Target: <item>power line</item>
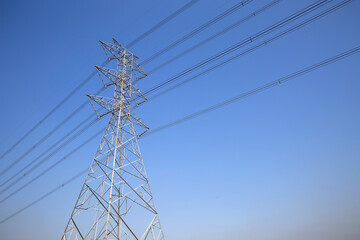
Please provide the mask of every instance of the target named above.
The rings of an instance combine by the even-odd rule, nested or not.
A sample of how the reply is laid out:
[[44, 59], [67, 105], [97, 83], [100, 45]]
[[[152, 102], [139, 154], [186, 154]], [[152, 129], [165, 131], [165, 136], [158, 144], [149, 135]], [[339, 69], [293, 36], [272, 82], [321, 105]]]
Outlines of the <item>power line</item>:
[[[203, 60], [189, 68], [188, 68], [177, 74], [145, 91], [144, 94], [147, 95], [175, 81], [182, 77], [187, 75], [225, 56], [248, 44], [249, 44], [258, 39], [286, 25], [307, 14], [323, 6], [332, 0], [320, 0], [297, 12], [268, 27], [253, 35], [219, 52], [204, 60]], [[353, 0], [348, 0], [344, 2], [349, 2]]]
[[[60, 139], [48, 148], [43, 152], [37, 156], [34, 160], [30, 161], [28, 164], [18, 171], [11, 176], [0, 185], [0, 187], [4, 186], [5, 185], [13, 179], [21, 174], [21, 172], [22, 172], [38, 161], [43, 157], [49, 152], [62, 142], [73, 133], [76, 134], [76, 131], [83, 125], [87, 122], [92, 119], [94, 119], [93, 114], [92, 114], [88, 116], [88, 117], [73, 128], [65, 135]], [[66, 146], [68, 143], [67, 141]]]
[[171, 49], [187, 40], [211, 26], [240, 9], [249, 3], [253, 1], [254, 0], [245, 0], [243, 1], [238, 3], [233, 6], [210, 20], [179, 39], [175, 41], [159, 51], [149, 57], [142, 62], [141, 65], [145, 65], [146, 64], [167, 52]]
[[[161, 95], [179, 86], [215, 69], [229, 62], [234, 60], [240, 56], [250, 52], [259, 47], [258, 45], [254, 47], [241, 53], [236, 56], [229, 59], [198, 74], [164, 91], [156, 95], [152, 96], [149, 100]], [[282, 20], [277, 24], [270, 25], [272, 28], [269, 27], [264, 30], [260, 32], [270, 32], [265, 30], [272, 29], [273, 31], [273, 26], [284, 26], [280, 24], [289, 23], [306, 13], [308, 13], [322, 5], [313, 4], [308, 7]], [[304, 22], [307, 22], [307, 24], [319, 18], [319, 16], [323, 16], [335, 10], [340, 6], [345, 6], [341, 3], [329, 9], [324, 11], [317, 15], [303, 22], [294, 26], [292, 31], [287, 30], [273, 37], [273, 39], [277, 39], [285, 35], [287, 35], [283, 33], [285, 32], [289, 33], [303, 26], [304, 26]], [[256, 34], [257, 38], [251, 37], [248, 39], [254, 39], [251, 41], [240, 41], [242, 42], [249, 43], [259, 38], [260, 34]], [[269, 39], [260, 44], [261, 47], [267, 44], [265, 43], [271, 42]], [[322, 4], [327, 1], [319, 1], [318, 3]], [[149, 91], [144, 94], [147, 95], [151, 92]], [[342, 1], [345, 2], [351, 2], [349, 1]], [[167, 81], [164, 82], [167, 83]]]
[[[0, 176], [4, 174], [14, 167], [17, 164], [29, 154], [33, 151], [41, 144], [44, 142], [62, 126], [71, 119], [78, 113], [86, 106], [88, 105], [88, 102], [86, 101], [83, 103], [71, 113], [61, 122], [56, 126], [49, 132], [31, 147], [24, 153], [19, 157], [10, 165], [0, 172]], [[102, 92], [106, 88], [102, 88], [95, 93], [98, 94]], [[0, 186], [1, 186], [4, 184], [3, 182]]]
[[[256, 49], [284, 36], [300, 28], [305, 26], [338, 9], [345, 6], [349, 3], [353, 1], [351, 0], [345, 0], [334, 6], [329, 8], [328, 9], [321, 12], [308, 19], [301, 22], [278, 34], [277, 34], [261, 43], [228, 59], [192, 77], [160, 93], [148, 99], [150, 100], [157, 96], [174, 89], [174, 88], [178, 87], [186, 82], [187, 82], [204, 74], [228, 63], [238, 58], [239, 57], [244, 55], [255, 50]], [[166, 125], [168, 126], [164, 126], [161, 128], [167, 128], [165, 127], [170, 126], [174, 123], [170, 123]], [[183, 119], [180, 119], [175, 122], [179, 121], [183, 121]], [[191, 117], [192, 119], [191, 115], [186, 117], [187, 118]], [[153, 131], [157, 131], [156, 129]], [[196, 117], [196, 114], [192, 114], [195, 115]]]
[[19, 214], [42, 200], [48, 197], [65, 186], [72, 182], [87, 172], [87, 168], [86, 170], [79, 173], [74, 176], [58, 186], [50, 191], [43, 195], [39, 198], [35, 200], [21, 209], [12, 214], [4, 219], [0, 221], [0, 225], [1, 224], [5, 222]]
[[90, 142], [96, 137], [105, 131], [102, 128], [101, 130], [97, 132], [85, 141], [75, 148], [70, 152], [47, 168], [40, 173], [29, 181], [9, 194], [5, 197], [0, 200], [0, 204], [1, 203], [5, 201], [15, 194], [19, 192], [23, 189], [28, 186], [33, 182], [35, 181], [48, 172], [59, 164], [65, 160], [70, 156], [75, 153], [83, 147]]
[[[62, 100], [49, 112], [36, 124], [28, 131], [14, 144], [0, 156], [0, 160], [6, 156], [9, 153], [18, 145], [24, 140], [35, 130], [46, 120], [55, 112], [71, 97], [93, 77], [96, 73], [96, 71], [94, 71], [87, 77], [77, 86]], [[104, 66], [108, 63], [108, 60], [107, 60], [101, 65]]]
[[[7, 172], [23, 159], [30, 153], [39, 145], [52, 135], [52, 134], [73, 117], [83, 108], [87, 105], [87, 101], [86, 101], [59, 124], [55, 127], [45, 136], [29, 149], [25, 153], [15, 160], [15, 162], [2, 171], [0, 174], [1, 175]], [[236, 11], [242, 7], [246, 4], [251, 2], [253, 0], [246, 0], [235, 5], [221, 14], [204, 24], [200, 27], [192, 31], [191, 34], [188, 34], [178, 40], [178, 44], [180, 44], [181, 39], [188, 39], [196, 34], [227, 16]], [[198, 1], [199, 0], [195, 0], [190, 2], [160, 22], [148, 31], [143, 34], [133, 41], [126, 46], [132, 45], [131, 46], [135, 44], [146, 36], [150, 34], [161, 26], [168, 22], [175, 17]], [[97, 94], [104, 90], [102, 87]], [[102, 65], [106, 65], [109, 61], [108, 61]], [[8, 180], [4, 181], [8, 183]], [[2, 183], [1, 185], [6, 184]]]
[[[181, 123], [187, 121], [223, 107], [238, 101], [269, 89], [296, 78], [313, 71], [351, 56], [360, 52], [360, 46], [358, 46], [349, 50], [332, 57], [293, 73], [286, 76], [270, 82], [261, 86], [251, 90], [228, 99], [219, 103], [206, 108], [171, 122], [160, 127], [156, 128], [143, 136], [147, 136], [166, 129], [172, 127]], [[74, 180], [89, 170], [86, 168], [65, 182], [31, 203], [26, 206], [0, 221], [0, 224], [5, 222], [28, 208], [59, 190], [64, 186]]]
[[[94, 124], [98, 119], [97, 118], [92, 121], [79, 130], [70, 138], [64, 143], [58, 147], [35, 165], [22, 175], [18, 176], [18, 178], [13, 181], [6, 187], [0, 191], [0, 194], [2, 194], [12, 187], [17, 183], [23, 178], [30, 173], [39, 167], [46, 161], [56, 154], [56, 153], [62, 149], [68, 144], [74, 140], [80, 135], [85, 132], [88, 128]], [[1, 203], [3, 200], [0, 201], [0, 202]]]
[[145, 32], [129, 43], [128, 43], [126, 47], [129, 48], [131, 47], [148, 36], [162, 26], [167, 23], [174, 18], [192, 6], [196, 3], [200, 1], [198, 0], [192, 0], [186, 4], [164, 19], [162, 20], [157, 24]]
[[148, 133], [148, 135], [171, 127], [204, 114], [225, 106], [233, 103], [255, 94], [276, 86], [291, 80], [295, 78], [315, 70], [350, 56], [356, 54], [360, 52], [360, 46], [354, 48], [342, 53], [318, 63], [281, 78], [258, 87], [247, 92], [243, 93], [219, 103], [186, 116], [171, 122], [160, 127], [156, 128]]
[[[281, 32], [252, 47], [233, 56], [195, 75], [166, 89], [165, 90], [147, 98], [151, 100], [185, 84], [186, 83], [191, 81], [210, 72], [231, 62], [239, 58], [240, 57], [252, 52], [261, 47], [265, 46], [274, 41], [289, 34], [294, 31], [299, 29], [325, 16], [345, 6], [355, 0], [345, 0], [317, 14], [312, 17], [297, 24], [292, 27]], [[247, 44], [251, 43], [260, 37], [259, 35], [257, 38], [250, 37], [251, 40], [247, 41], [243, 41]], [[164, 86], [159, 84], [159, 88]]]
[[[184, 36], [176, 41], [177, 43], [171, 47], [169, 49], [177, 45], [199, 33], [222, 19], [238, 10], [253, 0], [245, 0], [235, 5], [229, 9], [212, 19], [206, 23], [197, 28], [190, 33]], [[48, 138], [57, 130], [68, 121], [77, 113], [87, 105], [84, 102], [79, 108], [69, 115], [66, 119], [53, 129], [44, 137], [36, 144], [31, 148], [29, 149], [14, 162], [16, 163], [9, 166], [9, 167], [3, 170], [0, 174], [1, 175], [3, 174], [13, 167], [30, 153], [40, 144]], [[144, 38], [163, 25], [190, 7], [194, 4], [200, 0], [193, 0], [157, 24], [152, 28], [127, 45], [127, 47], [132, 46], [142, 39]], [[94, 71], [83, 83], [78, 86], [82, 86], [88, 81], [95, 75], [96, 71]], [[110, 61], [108, 60], [101, 66], [105, 66]], [[80, 87], [72, 93], [73, 95]], [[150, 58], [148, 62], [152, 61]], [[63, 103], [58, 106], [60, 107]], [[99, 90], [100, 92], [103, 88]], [[8, 150], [11, 151], [12, 149]]]
[[[62, 100], [49, 112], [36, 124], [8, 149], [0, 156], [0, 160], [3, 158], [30, 135], [34, 131], [46, 120], [54, 113], [70, 98], [87, 83], [90, 79], [96, 75], [97, 71], [95, 70], [87, 77], [77, 86]], [[134, 45], [167, 23], [179, 15], [183, 12], [188, 9], [197, 2], [200, 0], [193, 0], [181, 7], [173, 13], [168, 16], [162, 20], [154, 26], [129, 43], [127, 47], [133, 46]], [[101, 66], [105, 66], [110, 62], [108, 58]], [[33, 150], [29, 150], [27, 154], [23, 155], [25, 156]], [[48, 137], [51, 135], [50, 133]]]
[[220, 36], [233, 29], [264, 12], [279, 3], [283, 1], [284, 0], [274, 0], [268, 4], [249, 14], [246, 17], [242, 18], [234, 23], [207, 38], [184, 51], [168, 60], [147, 72], [148, 76], [149, 75], [159, 70], [174, 61], [187, 54], [191, 52], [210, 41]]

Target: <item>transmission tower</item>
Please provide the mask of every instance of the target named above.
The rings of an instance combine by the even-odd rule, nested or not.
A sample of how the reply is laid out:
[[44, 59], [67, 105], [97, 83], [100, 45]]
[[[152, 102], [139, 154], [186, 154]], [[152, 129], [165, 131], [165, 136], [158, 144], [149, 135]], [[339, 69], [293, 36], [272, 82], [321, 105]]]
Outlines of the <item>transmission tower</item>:
[[[110, 98], [88, 95], [90, 102], [99, 118], [111, 114], [110, 119], [99, 146], [62, 237], [62, 240], [85, 239], [98, 240], [109, 239], [134, 240], [163, 240], [164, 237], [139, 148], [137, 139], [149, 129], [134, 113], [133, 108], [147, 100], [134, 83], [146, 75], [137, 61], [138, 58], [114, 39], [112, 44], [100, 41], [101, 45], [110, 61], [116, 60], [116, 70], [103, 67], [95, 66], [106, 88], [114, 84], [114, 96]], [[106, 111], [102, 114], [99, 113], [92, 102], [101, 106]]]

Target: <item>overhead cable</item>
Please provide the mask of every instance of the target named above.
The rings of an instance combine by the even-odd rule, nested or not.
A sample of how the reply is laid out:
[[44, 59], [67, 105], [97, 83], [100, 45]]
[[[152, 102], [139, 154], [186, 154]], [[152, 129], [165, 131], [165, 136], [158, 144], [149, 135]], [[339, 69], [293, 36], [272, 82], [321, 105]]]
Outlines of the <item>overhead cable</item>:
[[171, 58], [163, 63], [148, 71], [147, 74], [149, 75], [161, 69], [176, 60], [195, 50], [196, 49], [214, 39], [221, 36], [229, 31], [255, 17], [256, 17], [267, 10], [279, 3], [283, 1], [284, 0], [275, 0], [271, 2], [262, 7], [255, 11], [240, 19], [234, 23], [216, 33], [196, 44], [184, 51]]
[[[62, 100], [51, 110], [36, 124], [9, 148], [2, 154], [0, 156], [0, 160], [3, 158], [22, 142], [34, 131], [40, 126], [66, 102], [78, 91], [98, 73], [95, 69], [91, 74], [87, 77], [78, 85]], [[126, 46], [132, 46], [140, 41], [169, 22], [176, 17], [200, 0], [193, 0], [178, 9], [145, 32], [138, 37]], [[104, 62], [99, 66], [106, 66], [109, 62], [109, 58]], [[82, 108], [84, 107], [80, 107], [80, 109]], [[27, 151], [31, 152], [30, 150]]]
[[[79, 130], [70, 138], [64, 143], [58, 147], [53, 151], [46, 156], [38, 162], [23, 174], [18, 176], [18, 177], [9, 184], [8, 185], [7, 187], [3, 188], [0, 192], [0, 194], [2, 194], [8, 190], [12, 187], [13, 187], [22, 179], [39, 167], [45, 162], [53, 156], [59, 151], [65, 147], [66, 145], [70, 143], [74, 140], [80, 135], [86, 131], [89, 127], [95, 123], [98, 119], [97, 118], [92, 121]], [[2, 201], [1, 199], [0, 204]]]
[[[151, 100], [185, 84], [186, 83], [191, 81], [210, 72], [231, 62], [239, 58], [240, 57], [252, 52], [256, 50], [261, 47], [265, 46], [305, 26], [333, 12], [341, 8], [354, 1], [355, 0], [345, 0], [335, 5], [295, 25], [269, 38], [264, 41], [257, 44], [252, 47], [237, 54], [205, 70], [190, 77], [152, 96], [148, 97], [148, 100]], [[251, 43], [252, 42], [259, 38], [250, 38], [248, 39], [252, 39]], [[163, 86], [159, 84], [158, 89]], [[151, 91], [146, 92], [147, 96]], [[246, 44], [248, 44], [251, 42], [247, 42]]]
[[[238, 10], [242, 7], [254, 0], [245, 0], [239, 3], [238, 3], [229, 9], [202, 25], [198, 28], [194, 30], [190, 33], [177, 40], [177, 45], [186, 40], [192, 37], [198, 33], [209, 27], [222, 19]], [[168, 22], [172, 19], [180, 14], [200, 0], [193, 0], [176, 11], [163, 20], [143, 34], [141, 35], [133, 41], [129, 43], [126, 47], [132, 46], [150, 34], [161, 26]], [[9, 166], [11, 168], [23, 159], [30, 153], [39, 145], [52, 135], [52, 134], [73, 117], [77, 113], [86, 106], [85, 102], [80, 106], [63, 121], [56, 127], [51, 130], [46, 136], [42, 138], [39, 142], [29, 149], [14, 162], [16, 163]], [[68, 97], [74, 94], [75, 92], [95, 75], [96, 71], [94, 71], [86, 80], [80, 84], [78, 89], [73, 91]], [[0, 172], [0, 175], [5, 174], [3, 173], [9, 170], [6, 169]], [[110, 61], [108, 60], [101, 65], [104, 66]], [[59, 108], [60, 107], [63, 103], [59, 104]], [[103, 91], [102, 87], [99, 91]], [[153, 61], [149, 59], [148, 62]], [[9, 149], [10, 152], [13, 149]], [[13, 146], [15, 147], [18, 143]], [[66, 100], [64, 98], [64, 103]]]
[[146, 59], [140, 64], [142, 65], [146, 65], [146, 64], [167, 52], [171, 49], [187, 40], [196, 35], [228, 16], [234, 13], [249, 3], [253, 1], [254, 0], [245, 0], [236, 4], [230, 8], [200, 26], [190, 32], [184, 36], [178, 39], [164, 48], [160, 50]]
[[[144, 90], [144, 95], [147, 95], [154, 91], [166, 86], [179, 79], [221, 58], [226, 56], [244, 46], [251, 43], [264, 36], [275, 31], [280, 28], [298, 19], [332, 1], [330, 0], [320, 0], [297, 12], [264, 29], [253, 35], [242, 40], [231, 46], [215, 54], [186, 69], [164, 81], [156, 85], [145, 91]], [[342, 3], [346, 2], [346, 4], [353, 0], [347, 0], [342, 2]], [[335, 5], [338, 6], [339, 4]]]
[[129, 48], [145, 38], [165, 24], [169, 22], [171, 20], [176, 17], [183, 12], [188, 9], [196, 3], [200, 1], [198, 0], [192, 0], [165, 18], [158, 23], [154, 26], [148, 30], [129, 43], [128, 43], [126, 47]]
[[[270, 82], [259, 87], [244, 93], [238, 95], [228, 99], [224, 101], [183, 117], [177, 120], [171, 122], [155, 129], [151, 131], [147, 134], [142, 136], [147, 136], [166, 129], [174, 126], [207, 113], [236, 102], [245, 98], [251, 96], [269, 89], [296, 78], [313, 71], [351, 56], [360, 52], [360, 46], [358, 46], [349, 50], [332, 57], [320, 62], [293, 73], [286, 76]], [[7, 217], [0, 221], [0, 224], [5, 222], [20, 213], [49, 196], [77, 178], [81, 176], [87, 172], [89, 168], [86, 168], [65, 182], [31, 203]]]
[[87, 169], [85, 170], [80, 172], [63, 183], [56, 187], [50, 191], [46, 193], [37, 199], [33, 201], [24, 207], [15, 212], [9, 216], [0, 221], [0, 225], [1, 224], [5, 222], [14, 217], [20, 213], [31, 207], [42, 200], [48, 197], [59, 190], [75, 180], [84, 174], [89, 170]]
[[[36, 124], [28, 131], [14, 144], [8, 149], [0, 156], [0, 160], [6, 156], [9, 153], [18, 145], [23, 141], [34, 131], [46, 120], [54, 113], [68, 100], [80, 89], [94, 76], [96, 75], [96, 71], [94, 71], [87, 77], [77, 86], [62, 100], [49, 112]], [[108, 62], [108, 60], [107, 60], [100, 66], [105, 66]]]
[[293, 73], [286, 76], [273, 81], [251, 90], [228, 99], [219, 103], [198, 111], [176, 120], [168, 123], [152, 130], [147, 133], [149, 134], [144, 134], [144, 136], [152, 134], [179, 124], [186, 121], [197, 117], [204, 114], [236, 102], [250, 96], [261, 92], [291, 80], [305, 74], [325, 66], [343, 59], [360, 52], [360, 46], [351, 49], [347, 51], [325, 60]]
[[[24, 167], [17, 171], [1, 184], [0, 187], [2, 187], [7, 184], [13, 179], [22, 175], [21, 173], [45, 157], [47, 153], [48, 153], [56, 147], [62, 142], [66, 139], [73, 134], [77, 136], [77, 137], [81, 135], [76, 135], [78, 129], [85, 124], [90, 120], [94, 120], [93, 114], [92, 114], [88, 116], [88, 117], [78, 124], [73, 128], [65, 135], [40, 154], [34, 159], [24, 166]], [[66, 142], [65, 146], [70, 143], [71, 142]], [[49, 159], [51, 155], [50, 155], [45, 159]], [[88, 128], [92, 126], [92, 124], [88, 126]], [[12, 184], [10, 183], [10, 185], [14, 185]]]
[[[252, 51], [257, 48], [259, 47], [255, 45], [255, 48], [250, 48], [250, 50], [246, 50], [246, 51], [241, 53], [236, 56], [229, 59], [221, 63], [202, 72], [182, 82], [163, 91], [156, 95], [151, 96], [153, 97], [147, 98], [150, 100], [163, 94], [179, 86], [196, 78], [217, 68], [229, 62], [234, 60], [238, 57]], [[277, 39], [287, 34], [282, 34], [285, 32], [289, 33], [305, 25], [304, 22], [309, 23], [316, 20], [321, 17], [337, 9], [342, 6], [346, 6], [339, 3], [341, 4], [339, 4], [324, 11], [313, 17], [308, 19], [301, 23], [294, 26], [291, 31], [286, 30], [280, 34], [276, 35], [273, 39]], [[291, 21], [299, 15], [295, 14], [294, 14], [290, 16], [292, 17], [284, 18], [290, 21]], [[311, 8], [307, 7], [308, 12], [306, 13], [308, 13], [314, 9], [315, 8]], [[352, 1], [346, 0], [341, 3], [347, 3]], [[298, 14], [304, 14], [303, 11], [299, 11]], [[144, 95], [147, 95], [151, 92], [147, 91]], [[313, 7], [318, 7], [318, 5], [310, 5]], [[265, 46], [264, 42], [259, 45], [263, 46]], [[265, 43], [270, 42], [272, 41], [266, 40]], [[321, 2], [326, 2], [324, 1], [318, 1]]]

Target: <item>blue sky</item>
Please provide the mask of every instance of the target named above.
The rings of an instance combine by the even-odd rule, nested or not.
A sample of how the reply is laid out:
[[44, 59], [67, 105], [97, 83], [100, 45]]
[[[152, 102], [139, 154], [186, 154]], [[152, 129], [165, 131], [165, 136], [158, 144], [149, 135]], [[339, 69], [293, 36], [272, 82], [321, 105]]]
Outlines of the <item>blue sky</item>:
[[[230, 239], [266, 240], [281, 239], [335, 240], [339, 239], [354, 240], [360, 238], [360, 135], [359, 54], [338, 62], [252, 97], [147, 137], [139, 141], [154, 197], [166, 238], [174, 240], [187, 239], [207, 240]], [[80, 82], [106, 59], [98, 40], [111, 41], [112, 36], [125, 45], [187, 2], [178, 0], [130, 1], [111, 0], [101, 1], [15, 1], [1, 1], [0, 14], [0, 80], [2, 116], [0, 120], [0, 153], [4, 152]], [[357, 46], [360, 41], [360, 3], [357, 1], [295, 32], [143, 105], [137, 113], [151, 129], [291, 73]], [[0, 226], [0, 238], [8, 240], [60, 238], [84, 180], [84, 176]], [[298, 1], [285, 0], [267, 11], [192, 52], [139, 82], [140, 89], [145, 90], [300, 9], [314, 2], [309, 0]], [[191, 8], [130, 49], [141, 59], [145, 59], [198, 26], [235, 4], [235, 0], [201, 0]], [[0, 205], [0, 217], [4, 218], [90, 165], [100, 139], [99, 137], [20, 193]], [[24, 142], [0, 162], [1, 169], [8, 166], [86, 99], [86, 94], [93, 94], [102, 84], [100, 78], [93, 78]], [[148, 71], [269, 2], [255, 0], [245, 7], [143, 67]], [[0, 177], [1, 182], [33, 159], [93, 111], [89, 105], [12, 170]], [[60, 151], [35, 173], [23, 179], [21, 184], [66, 154], [92, 134], [106, 125], [106, 120], [102, 120], [81, 137]], [[334, 0], [330, 5], [340, 2]]]

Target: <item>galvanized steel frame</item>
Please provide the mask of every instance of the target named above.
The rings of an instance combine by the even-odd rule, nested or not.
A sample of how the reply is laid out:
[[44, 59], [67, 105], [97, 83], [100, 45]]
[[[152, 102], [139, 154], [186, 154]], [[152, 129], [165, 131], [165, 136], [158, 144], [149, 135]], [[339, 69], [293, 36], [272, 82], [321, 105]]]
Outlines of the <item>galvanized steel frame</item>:
[[[115, 70], [99, 66], [95, 66], [103, 82], [105, 87], [115, 86], [113, 98], [100, 97], [92, 95], [88, 95], [90, 102], [99, 118], [111, 114], [110, 119], [99, 146], [62, 237], [61, 240], [89, 239], [154, 240], [165, 240], [164, 236], [152, 195], [137, 140], [149, 128], [135, 114], [132, 108], [146, 101], [145, 97], [135, 85], [136, 81], [147, 76], [137, 61], [138, 58], [114, 39], [112, 43], [100, 42], [109, 60], [115, 60], [117, 66]], [[96, 110], [93, 102], [107, 110], [104, 114], [99, 114]], [[133, 211], [135, 215], [130, 216]], [[88, 219], [94, 217], [93, 221]]]

